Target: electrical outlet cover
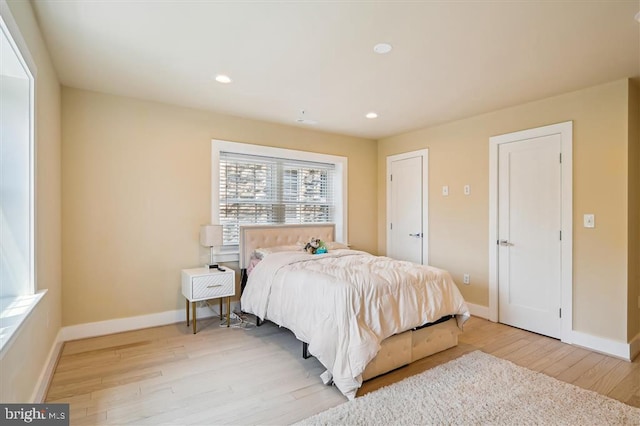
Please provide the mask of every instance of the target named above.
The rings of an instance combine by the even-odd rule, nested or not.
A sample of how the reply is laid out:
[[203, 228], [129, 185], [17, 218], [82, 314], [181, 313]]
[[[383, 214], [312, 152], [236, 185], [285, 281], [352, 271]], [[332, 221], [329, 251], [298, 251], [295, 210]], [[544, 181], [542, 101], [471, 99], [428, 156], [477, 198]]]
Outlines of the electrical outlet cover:
[[584, 214], [584, 227], [587, 228], [595, 228], [595, 215], [593, 214]]

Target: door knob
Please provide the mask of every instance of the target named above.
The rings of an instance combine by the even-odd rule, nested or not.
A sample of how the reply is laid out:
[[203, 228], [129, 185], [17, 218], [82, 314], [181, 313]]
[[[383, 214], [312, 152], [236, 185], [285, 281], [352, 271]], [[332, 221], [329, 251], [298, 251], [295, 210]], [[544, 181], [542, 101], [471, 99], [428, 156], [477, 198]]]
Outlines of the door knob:
[[409, 236], [422, 238], [423, 234], [421, 233], [416, 233], [414, 234], [410, 233]]
[[514, 244], [509, 242], [508, 240], [499, 240], [499, 244], [502, 246], [513, 246]]

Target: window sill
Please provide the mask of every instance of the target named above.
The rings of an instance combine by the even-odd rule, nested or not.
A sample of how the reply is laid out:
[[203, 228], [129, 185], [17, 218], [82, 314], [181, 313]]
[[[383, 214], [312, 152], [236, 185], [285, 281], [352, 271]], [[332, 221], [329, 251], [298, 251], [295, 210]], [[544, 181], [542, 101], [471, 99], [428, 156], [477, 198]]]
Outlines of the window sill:
[[228, 262], [238, 262], [239, 260], [239, 252], [236, 248], [236, 250], [224, 250], [213, 254], [213, 258], [215, 262], [223, 263]]
[[32, 295], [8, 297], [0, 298], [0, 359], [2, 359], [17, 335], [19, 330], [36, 306], [47, 292], [46, 289]]

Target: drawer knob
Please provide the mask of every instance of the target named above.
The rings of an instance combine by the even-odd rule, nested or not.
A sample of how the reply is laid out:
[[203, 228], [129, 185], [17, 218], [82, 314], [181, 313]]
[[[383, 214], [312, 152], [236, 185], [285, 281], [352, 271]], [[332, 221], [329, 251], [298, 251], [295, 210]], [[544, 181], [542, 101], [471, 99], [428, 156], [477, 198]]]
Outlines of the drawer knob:
[[208, 288], [221, 287], [224, 285], [220, 284], [215, 284], [217, 285], [210, 285], [206, 287]]

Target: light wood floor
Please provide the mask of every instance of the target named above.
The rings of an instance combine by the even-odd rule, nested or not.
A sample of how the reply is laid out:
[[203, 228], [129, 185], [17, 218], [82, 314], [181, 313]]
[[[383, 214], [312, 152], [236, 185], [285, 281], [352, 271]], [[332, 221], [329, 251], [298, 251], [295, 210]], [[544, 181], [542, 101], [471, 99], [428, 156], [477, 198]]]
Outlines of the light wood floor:
[[[120, 424], [148, 425], [171, 424], [288, 424], [347, 401], [336, 388], [323, 385], [318, 377], [324, 369], [315, 358], [301, 359], [301, 345], [290, 332], [268, 323], [258, 328], [245, 329], [220, 327], [217, 318], [199, 321], [199, 332], [195, 336], [184, 323], [70, 342], [65, 344], [47, 395], [47, 402], [70, 402], [71, 425]], [[429, 357], [365, 383], [359, 392], [358, 396], [456, 358], [467, 352], [480, 350], [566, 382], [606, 395], [640, 408], [640, 360], [631, 363], [561, 343], [555, 340], [518, 329], [472, 317], [465, 325], [459, 346]]]

